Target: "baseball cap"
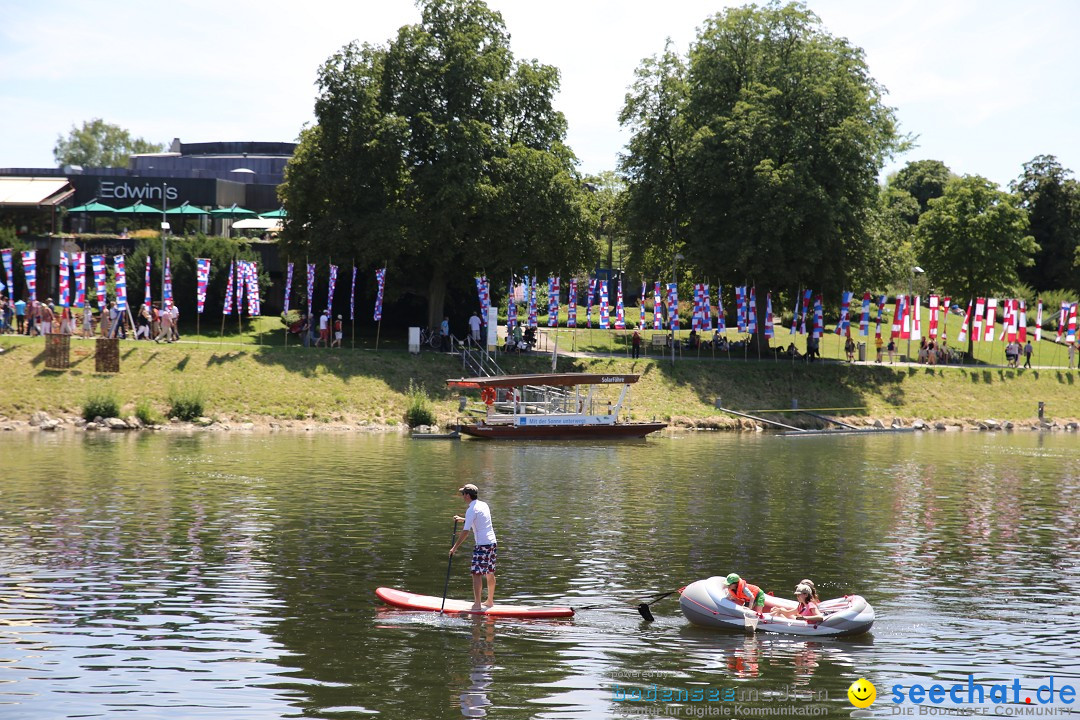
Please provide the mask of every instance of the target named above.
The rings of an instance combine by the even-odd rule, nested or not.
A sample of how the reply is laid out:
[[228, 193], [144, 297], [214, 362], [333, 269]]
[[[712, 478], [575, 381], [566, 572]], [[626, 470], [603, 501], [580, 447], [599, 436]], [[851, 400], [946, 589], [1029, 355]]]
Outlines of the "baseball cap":
[[734, 573], [730, 573], [726, 578], [726, 583], [729, 584], [738, 583], [740, 579], [739, 575]]
[[459, 493], [465, 493], [466, 491], [470, 492], [474, 494], [478, 494], [478, 487], [474, 484], [468, 483], [459, 488]]

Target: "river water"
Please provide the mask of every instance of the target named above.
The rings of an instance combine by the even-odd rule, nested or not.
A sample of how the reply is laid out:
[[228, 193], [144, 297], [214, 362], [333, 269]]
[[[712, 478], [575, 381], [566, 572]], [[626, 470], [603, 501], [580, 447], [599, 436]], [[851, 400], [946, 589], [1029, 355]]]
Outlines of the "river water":
[[[0, 437], [0, 718], [25, 718], [428, 718], [802, 717], [888, 717], [912, 711], [1078, 712], [1059, 689], [1080, 683], [1080, 456], [1075, 435], [1024, 433], [784, 438], [767, 434], [677, 435], [626, 443], [551, 443], [419, 442], [395, 436], [307, 435], [21, 435]], [[858, 592], [874, 605], [878, 620], [869, 634], [852, 639], [818, 640], [693, 628], [682, 618], [674, 596], [653, 604], [655, 623], [645, 623], [634, 608], [644, 598], [732, 570], [785, 597], [803, 576], [815, 579], [824, 598]], [[379, 585], [441, 595], [453, 516], [464, 511], [455, 488], [474, 481], [491, 506], [499, 539], [498, 596], [502, 602], [570, 604], [581, 609], [574, 619], [549, 621], [474, 620], [388, 610], [372, 594]], [[915, 687], [970, 682], [983, 687], [1008, 684], [1007, 704], [968, 705], [966, 696], [914, 705], [906, 695]], [[846, 691], [861, 676], [877, 686], [877, 702], [856, 711]], [[464, 552], [454, 561], [450, 596], [471, 597]], [[1048, 706], [1033, 694], [1052, 678], [1059, 692]]]

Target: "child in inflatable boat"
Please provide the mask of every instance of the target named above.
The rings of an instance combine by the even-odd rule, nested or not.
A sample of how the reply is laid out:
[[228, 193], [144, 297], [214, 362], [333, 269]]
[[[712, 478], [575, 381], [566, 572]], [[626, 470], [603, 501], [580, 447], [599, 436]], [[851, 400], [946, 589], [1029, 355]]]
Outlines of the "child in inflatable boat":
[[790, 610], [774, 607], [771, 611], [771, 615], [795, 619], [800, 619], [810, 623], [819, 623], [825, 619], [818, 607], [820, 600], [815, 586], [810, 580], [804, 579], [795, 587], [795, 593], [798, 604], [798, 608]]

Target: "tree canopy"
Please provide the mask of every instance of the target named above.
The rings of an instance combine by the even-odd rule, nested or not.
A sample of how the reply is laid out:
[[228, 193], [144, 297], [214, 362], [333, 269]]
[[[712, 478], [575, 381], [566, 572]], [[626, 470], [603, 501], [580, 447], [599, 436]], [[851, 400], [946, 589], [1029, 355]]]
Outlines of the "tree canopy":
[[932, 284], [955, 298], [989, 297], [1013, 292], [1019, 281], [1018, 268], [1029, 267], [1038, 246], [1029, 232], [1028, 218], [1012, 194], [1000, 190], [991, 182], [981, 176], [953, 177], [945, 184], [943, 196], [929, 200], [929, 209], [921, 217], [917, 229], [919, 262], [926, 271]]
[[912, 222], [917, 222], [919, 216], [928, 209], [930, 200], [942, 196], [946, 184], [953, 175], [949, 169], [943, 162], [936, 160], [911, 161], [889, 179], [888, 185], [893, 188], [905, 191], [918, 202], [918, 213]]
[[[653, 219], [641, 229], [631, 224], [636, 246], [668, 244], [667, 255], [680, 250], [697, 271], [727, 282], [751, 282], [780, 291], [812, 286], [839, 291], [851, 281], [848, 273], [868, 255], [887, 257], [873, 245], [882, 238], [867, 227], [878, 202], [877, 174], [887, 158], [903, 146], [892, 109], [883, 103], [884, 90], [870, 75], [861, 50], [829, 34], [803, 3], [772, 4], [728, 9], [706, 20], [684, 66], [669, 48], [664, 56], [643, 62], [621, 117], [634, 133], [621, 166], [629, 181], [627, 204], [629, 217]], [[664, 222], [677, 228], [677, 246], [663, 234]]]
[[1076, 263], [1080, 249], [1080, 185], [1067, 169], [1063, 168], [1054, 156], [1040, 155], [1024, 165], [1022, 176], [1012, 184], [1012, 189], [1018, 196], [1021, 206], [1028, 214], [1032, 234], [1039, 246], [1032, 265], [1021, 269], [1021, 278], [1038, 291], [1063, 289], [1074, 290], [1080, 289], [1080, 268]]
[[99, 118], [84, 122], [80, 128], [73, 126], [67, 137], [58, 136], [53, 153], [58, 166], [75, 165], [86, 167], [127, 167], [129, 156], [135, 154], [161, 152], [167, 145], [132, 137], [129, 131]]
[[325, 62], [317, 77], [316, 125], [305, 130], [279, 193], [290, 213], [283, 236], [287, 252], [355, 258], [359, 264], [389, 263], [401, 269], [413, 292], [428, 298], [428, 320], [433, 326], [442, 315], [443, 296], [452, 273], [466, 283], [474, 271], [503, 274], [523, 265], [570, 272], [583, 267], [591, 248], [582, 186], [574, 171], [575, 158], [564, 142], [567, 122], [552, 104], [560, 83], [557, 69], [534, 61], [515, 61], [501, 15], [478, 0], [421, 0], [422, 22], [402, 28], [387, 46], [349, 44]]

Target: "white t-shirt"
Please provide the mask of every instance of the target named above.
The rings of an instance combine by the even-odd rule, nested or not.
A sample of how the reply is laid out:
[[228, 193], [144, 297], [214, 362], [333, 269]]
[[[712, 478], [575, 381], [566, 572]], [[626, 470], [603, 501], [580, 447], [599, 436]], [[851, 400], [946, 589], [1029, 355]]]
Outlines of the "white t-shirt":
[[319, 325], [319, 330], [328, 330], [328, 315], [324, 314], [320, 316]]
[[480, 319], [477, 315], [472, 315], [469, 321], [470, 327], [474, 335], [479, 335], [480, 329], [482, 324]]
[[473, 531], [475, 543], [481, 545], [496, 544], [497, 540], [492, 524], [489, 506], [485, 502], [478, 500], [473, 500], [467, 508], [464, 523], [464, 530]]

